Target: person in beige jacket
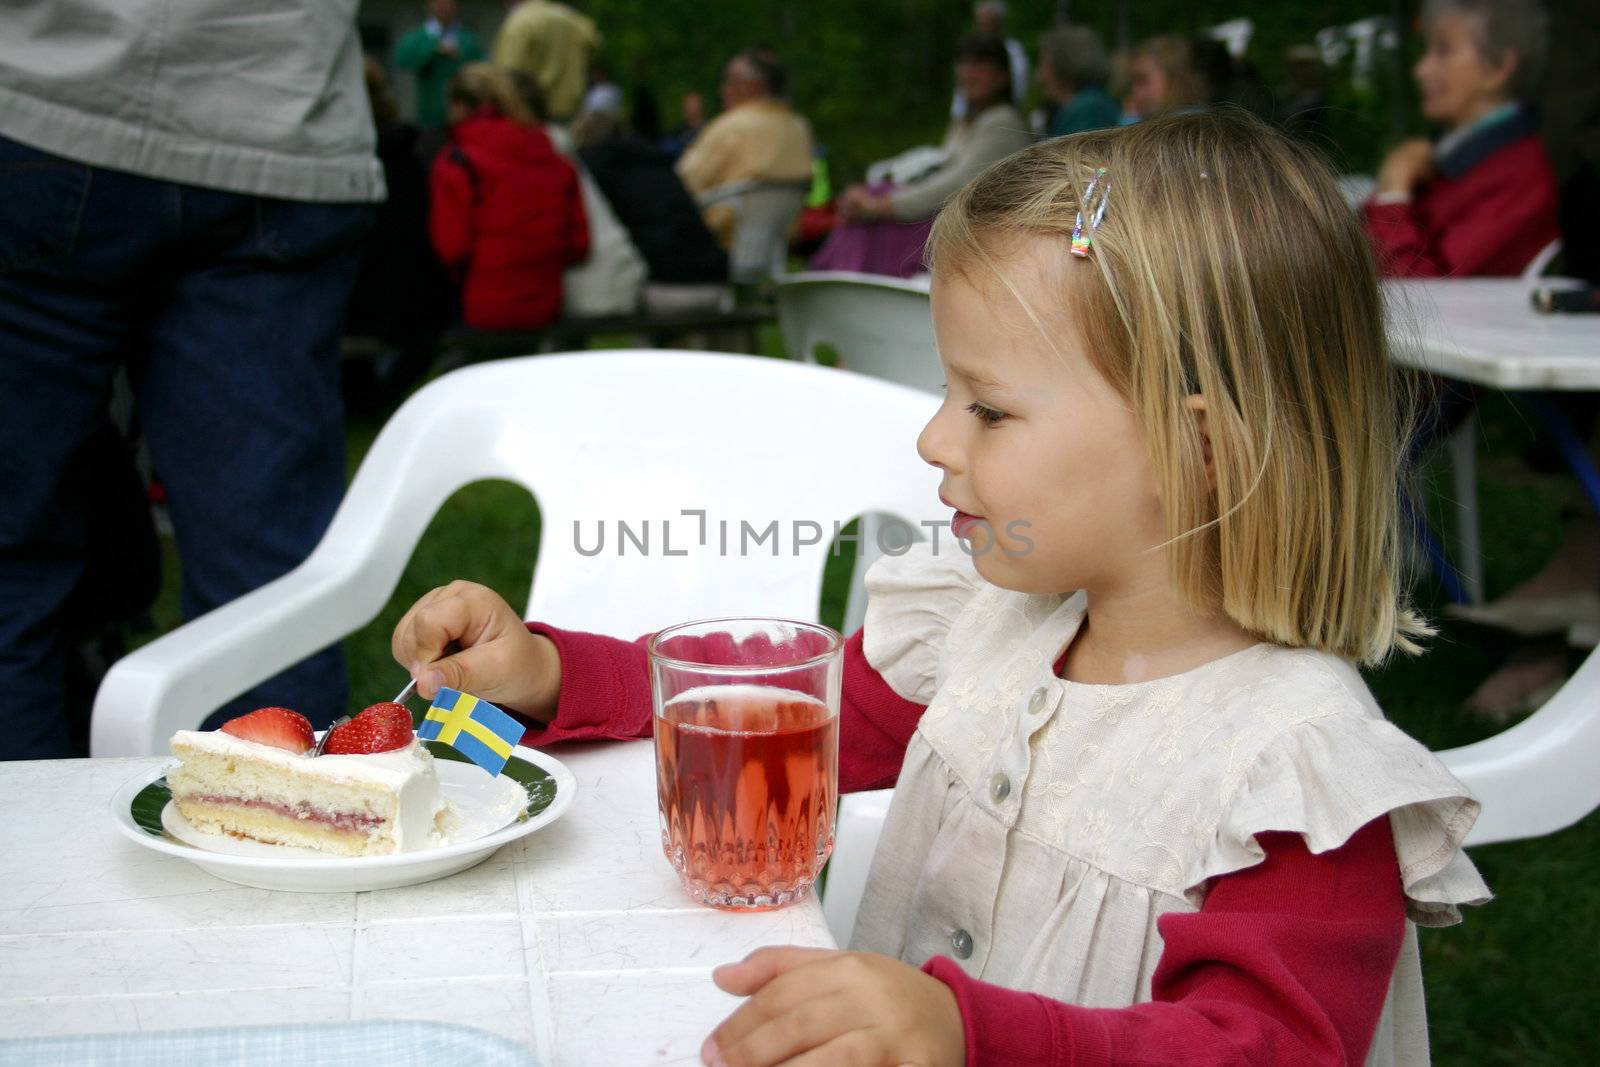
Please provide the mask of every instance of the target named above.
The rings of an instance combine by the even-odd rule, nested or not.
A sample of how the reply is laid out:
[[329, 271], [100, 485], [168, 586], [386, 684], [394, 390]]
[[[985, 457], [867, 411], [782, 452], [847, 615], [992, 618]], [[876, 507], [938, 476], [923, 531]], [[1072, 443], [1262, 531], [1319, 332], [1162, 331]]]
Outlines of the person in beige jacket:
[[[731, 183], [749, 181], [809, 181], [812, 171], [813, 138], [809, 124], [782, 99], [787, 72], [770, 52], [757, 49], [739, 53], [725, 65], [720, 90], [724, 111], [705, 128], [679, 159], [677, 171], [692, 196]], [[716, 203], [705, 210], [705, 222], [725, 248], [730, 244], [736, 217], [731, 206]]]
[[590, 65], [599, 48], [601, 39], [592, 20], [565, 5], [547, 0], [522, 0], [510, 9], [496, 37], [492, 52], [494, 66], [530, 74], [544, 96], [545, 112], [553, 121], [567, 122], [576, 112], [586, 90]]

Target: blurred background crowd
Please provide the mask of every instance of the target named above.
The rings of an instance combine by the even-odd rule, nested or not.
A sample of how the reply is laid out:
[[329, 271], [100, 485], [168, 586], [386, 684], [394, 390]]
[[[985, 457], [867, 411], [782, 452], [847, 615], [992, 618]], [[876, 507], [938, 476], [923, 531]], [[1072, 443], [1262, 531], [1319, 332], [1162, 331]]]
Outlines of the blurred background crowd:
[[[441, 338], [539, 331], [586, 320], [624, 331], [689, 312], [716, 314], [750, 295], [739, 266], [740, 190], [776, 190], [783, 205], [777, 266], [916, 276], [933, 215], [982, 168], [1032, 142], [1203, 107], [1243, 107], [1323, 149], [1390, 275], [1516, 275], [1548, 258], [1566, 231], [1565, 270], [1593, 278], [1596, 196], [1595, 10], [1587, 0], [1428, 0], [1376, 10], [1352, 3], [1258, 5], [1248, 12], [1177, 2], [847, 5], [831, 0], [766, 7], [642, 4], [626, 0], [351, 0], [284, 17], [225, 2], [154, 27], [117, 19], [110, 0], [23, 7], [0, 40], [0, 164], [9, 195], [0, 206], [0, 325], [14, 342], [0, 388], [37, 401], [10, 423], [0, 583], [19, 607], [3, 616], [3, 682], [48, 716], [17, 753], [64, 754], [115, 643], [94, 653], [93, 639], [149, 602], [157, 579], [147, 500], [170, 516], [182, 562], [183, 614], [196, 616], [286, 571], [314, 546], [344, 491], [345, 412], [385, 413], [439, 366]], [[1600, 629], [1600, 540], [1591, 517], [1573, 512], [1551, 566], [1471, 617], [1536, 637]], [[1564, 652], [1547, 648], [1512, 660], [1471, 699], [1487, 715], [1511, 715], [1565, 675]], [[342, 704], [343, 670], [336, 648], [240, 703]], [[1432, 382], [1439, 437], [1477, 402], [1471, 392]], [[1593, 397], [1567, 401], [1582, 433], [1593, 433]]]

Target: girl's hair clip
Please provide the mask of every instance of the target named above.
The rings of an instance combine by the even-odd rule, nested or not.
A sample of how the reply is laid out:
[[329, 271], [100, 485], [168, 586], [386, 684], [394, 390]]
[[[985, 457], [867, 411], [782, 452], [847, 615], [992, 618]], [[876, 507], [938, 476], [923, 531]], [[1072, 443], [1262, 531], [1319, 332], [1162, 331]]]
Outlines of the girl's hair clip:
[[[1081, 200], [1072, 235], [1070, 251], [1076, 256], [1087, 257], [1091, 248], [1093, 234], [1098, 228], [1104, 216], [1112, 182], [1106, 175], [1106, 168], [1100, 167], [1096, 172]], [[1086, 232], [1084, 220], [1086, 210], [1090, 211], [1090, 221]], [[1098, 190], [1099, 198], [1095, 199]]]

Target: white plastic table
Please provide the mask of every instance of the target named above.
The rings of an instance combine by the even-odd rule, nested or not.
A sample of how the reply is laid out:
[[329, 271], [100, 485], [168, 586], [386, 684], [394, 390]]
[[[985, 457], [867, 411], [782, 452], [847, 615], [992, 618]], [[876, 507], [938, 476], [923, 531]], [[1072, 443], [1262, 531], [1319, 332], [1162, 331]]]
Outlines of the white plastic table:
[[[1569, 284], [1563, 279], [1428, 279], [1385, 281], [1389, 337], [1394, 358], [1400, 364], [1468, 382], [1520, 393], [1556, 437], [1581, 486], [1600, 512], [1600, 477], [1565, 417], [1542, 394], [1557, 391], [1600, 391], [1600, 315], [1541, 314], [1532, 308], [1529, 292], [1540, 284]], [[1479, 535], [1475, 455], [1476, 419], [1470, 411], [1447, 441], [1454, 478], [1453, 490], [1461, 545], [1462, 594], [1476, 602], [1483, 596], [1483, 573]]]
[[709, 969], [766, 944], [834, 945], [816, 899], [769, 913], [725, 913], [698, 906], [683, 892], [660, 850], [651, 745], [646, 741], [554, 749], [579, 779], [579, 796], [562, 818], [460, 875], [414, 887], [359, 894], [298, 894], [241, 887], [215, 879], [183, 861], [142, 849], [119, 836], [108, 816], [109, 797], [130, 778], [164, 762], [159, 758], [0, 763], [0, 1033], [10, 1037], [372, 1019], [421, 1019], [460, 1023], [503, 1034], [535, 1051], [545, 1065], [696, 1064], [703, 1037], [739, 1002], [714, 988]]
[[1383, 283], [1390, 310], [1390, 339], [1395, 359], [1402, 364], [1470, 382], [1514, 391], [1600, 391], [1600, 315], [1542, 314], [1532, 309], [1529, 294], [1537, 284], [1559, 284], [1560, 279], [1428, 279], [1424, 280], [1390, 280]]

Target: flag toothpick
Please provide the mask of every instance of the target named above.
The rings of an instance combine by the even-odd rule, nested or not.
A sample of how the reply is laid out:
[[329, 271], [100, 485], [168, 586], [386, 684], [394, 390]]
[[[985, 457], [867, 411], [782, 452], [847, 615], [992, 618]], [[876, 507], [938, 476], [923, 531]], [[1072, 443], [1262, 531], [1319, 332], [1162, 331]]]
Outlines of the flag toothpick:
[[494, 777], [500, 773], [525, 730], [523, 724], [494, 705], [469, 694], [446, 688], [439, 691], [417, 730], [417, 736], [423, 740], [437, 740], [454, 748]]

